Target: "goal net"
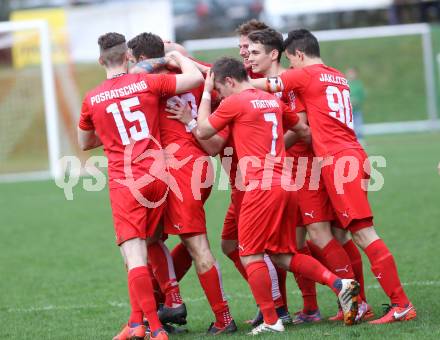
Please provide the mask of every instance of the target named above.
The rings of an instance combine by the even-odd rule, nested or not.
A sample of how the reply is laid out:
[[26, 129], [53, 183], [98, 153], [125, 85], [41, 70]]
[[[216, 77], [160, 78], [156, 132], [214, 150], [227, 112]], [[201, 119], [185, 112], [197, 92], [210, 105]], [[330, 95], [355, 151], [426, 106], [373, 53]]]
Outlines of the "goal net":
[[[409, 25], [386, 26], [322, 31], [314, 32], [320, 42], [323, 59], [327, 64], [337, 68], [344, 72], [349, 68], [355, 67], [366, 91], [366, 98], [363, 109], [366, 134], [375, 134], [419, 131], [438, 129], [440, 125], [437, 116], [438, 104], [436, 99], [439, 94], [436, 89], [433, 43], [440, 38], [440, 32], [434, 37], [429, 24], [413, 24]], [[238, 57], [238, 38], [234, 37], [186, 41], [184, 45], [193, 54], [200, 59], [210, 61], [224, 55], [228, 55]], [[283, 63], [287, 66], [287, 61], [284, 57]]]
[[61, 170], [57, 163], [62, 155], [73, 155], [78, 154], [75, 139], [75, 123], [80, 110], [80, 100], [68, 62], [58, 60], [58, 52], [55, 47], [51, 47], [51, 33], [47, 21], [28, 21], [0, 22], [0, 85], [2, 90], [0, 94], [0, 181], [11, 181], [55, 178], [61, 176]]

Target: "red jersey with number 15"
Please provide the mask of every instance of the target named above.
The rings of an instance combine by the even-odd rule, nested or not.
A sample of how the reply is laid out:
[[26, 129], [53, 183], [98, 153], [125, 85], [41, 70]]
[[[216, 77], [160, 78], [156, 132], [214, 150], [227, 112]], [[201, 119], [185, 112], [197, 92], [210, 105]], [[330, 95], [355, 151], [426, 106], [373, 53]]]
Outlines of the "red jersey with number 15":
[[210, 124], [218, 131], [229, 125], [239, 161], [248, 156], [257, 162], [253, 164], [238, 164], [249, 168], [245, 169], [240, 168], [240, 172], [245, 175], [244, 184], [248, 183], [250, 179], [262, 180], [266, 167], [273, 167], [272, 185], [279, 185], [281, 181], [282, 170], [285, 154], [283, 135], [283, 125], [290, 127], [296, 125], [299, 120], [298, 116], [275, 96], [258, 89], [248, 89], [236, 94], [232, 95], [224, 99], [216, 110], [209, 118]]
[[109, 187], [118, 187], [123, 186], [114, 179], [127, 179], [124, 169], [124, 154], [126, 148], [133, 147], [130, 156], [130, 164], [134, 179], [142, 177], [149, 169], [151, 165], [155, 162], [154, 155], [139, 161], [135, 161], [140, 155], [144, 155], [149, 150], [161, 150], [159, 130], [159, 103], [162, 97], [174, 94], [176, 89], [176, 75], [132, 74], [125, 74], [118, 77], [106, 80], [94, 89], [87, 93], [83, 102], [79, 125], [82, 130], [95, 130], [102, 142], [108, 161]]
[[283, 90], [288, 91], [292, 90], [300, 96], [306, 108], [306, 112], [312, 133], [312, 140], [314, 152], [318, 156], [326, 156], [333, 155], [345, 149], [362, 149], [355, 135], [353, 128], [353, 118], [350, 97], [350, 89], [346, 79], [342, 73], [335, 69], [322, 64], [316, 64], [299, 69], [290, 69], [284, 72], [279, 76]]

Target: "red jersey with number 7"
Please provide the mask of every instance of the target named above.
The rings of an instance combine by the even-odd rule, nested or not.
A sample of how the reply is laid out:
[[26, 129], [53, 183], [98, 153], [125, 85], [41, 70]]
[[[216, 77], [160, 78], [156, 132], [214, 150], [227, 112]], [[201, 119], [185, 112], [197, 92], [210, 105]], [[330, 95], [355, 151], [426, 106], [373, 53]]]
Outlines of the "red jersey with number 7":
[[[285, 152], [283, 133], [283, 125], [291, 127], [297, 124], [300, 118], [295, 113], [275, 96], [258, 89], [249, 89], [225, 98], [214, 113], [208, 118], [211, 125], [218, 131], [229, 125], [239, 161], [240, 172], [244, 175], [244, 183], [248, 184], [249, 180], [260, 180], [264, 179], [268, 169], [273, 168], [271, 179], [272, 185], [280, 185]], [[244, 163], [246, 159], [250, 161]]]
[[[95, 130], [103, 144], [104, 150], [108, 158], [109, 187], [113, 188], [123, 186], [115, 179], [123, 179], [130, 178], [131, 174], [126, 174], [124, 170], [124, 152], [129, 151], [128, 156], [131, 158], [126, 160], [130, 166], [133, 178], [137, 179], [148, 173], [151, 166], [159, 160], [161, 151], [159, 128], [159, 104], [162, 97], [175, 94], [176, 86], [176, 75], [152, 74], [144, 74], [125, 74], [102, 82], [99, 86], [87, 93], [83, 101], [79, 124], [81, 130]], [[142, 159], [138, 159], [140, 155]]]
[[290, 69], [284, 72], [279, 76], [281, 88], [285, 91], [294, 90], [303, 102], [306, 108], [306, 112], [312, 133], [312, 142], [315, 155], [320, 156], [326, 156], [333, 155], [345, 149], [363, 149], [357, 140], [353, 127], [353, 117], [350, 99], [350, 89], [347, 81], [344, 75], [337, 70], [323, 64], [317, 64], [298, 69]]

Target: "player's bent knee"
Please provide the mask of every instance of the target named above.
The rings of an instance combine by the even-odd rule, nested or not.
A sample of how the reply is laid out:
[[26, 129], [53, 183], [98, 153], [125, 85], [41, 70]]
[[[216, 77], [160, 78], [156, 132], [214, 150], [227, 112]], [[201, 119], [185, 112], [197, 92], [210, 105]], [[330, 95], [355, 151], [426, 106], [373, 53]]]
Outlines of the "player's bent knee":
[[240, 256], [240, 259], [243, 266], [245, 267], [249, 264], [253, 262], [259, 261], [263, 261], [264, 259], [264, 254], [262, 253], [260, 254], [256, 254], [244, 256]]
[[309, 235], [311, 242], [312, 242], [317, 246], [322, 249], [323, 248], [331, 241], [333, 237], [330, 226], [328, 223], [312, 223], [314, 224], [307, 225], [307, 231]]
[[374, 227], [367, 227], [369, 228], [364, 228], [359, 230], [352, 234], [353, 241], [360, 247], [363, 249], [367, 248], [372, 242], [376, 241], [379, 237], [376, 232]]
[[120, 248], [124, 258], [126, 264], [129, 270], [136, 267], [143, 266], [147, 266], [147, 256], [146, 241], [140, 238], [131, 239], [126, 241], [120, 245]]

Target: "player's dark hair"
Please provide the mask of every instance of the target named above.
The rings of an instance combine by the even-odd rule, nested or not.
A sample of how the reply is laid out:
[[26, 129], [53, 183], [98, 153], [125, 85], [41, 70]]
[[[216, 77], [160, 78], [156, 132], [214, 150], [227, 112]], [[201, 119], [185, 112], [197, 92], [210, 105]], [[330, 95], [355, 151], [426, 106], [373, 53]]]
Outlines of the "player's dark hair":
[[294, 55], [297, 50], [302, 52], [309, 57], [320, 57], [320, 49], [318, 41], [316, 37], [309, 31], [305, 29], [294, 30], [289, 32], [287, 37], [284, 42], [284, 48], [287, 52]]
[[100, 48], [100, 56], [105, 66], [118, 66], [123, 64], [127, 49], [126, 41], [125, 36], [119, 33], [111, 32], [100, 36], [98, 39], [98, 44]]
[[223, 57], [215, 61], [211, 69], [215, 76], [215, 80], [223, 84], [225, 79], [227, 77], [233, 78], [238, 81], [241, 82], [248, 80], [248, 75], [246, 70], [242, 62], [234, 58], [228, 57]]
[[266, 53], [269, 53], [274, 50], [278, 50], [278, 62], [280, 62], [283, 50], [284, 52], [283, 38], [282, 34], [275, 30], [270, 28], [253, 32], [248, 35], [249, 40], [254, 43], [259, 43], [263, 45]]
[[131, 39], [128, 43], [128, 47], [132, 50], [132, 53], [136, 60], [138, 61], [141, 56], [148, 58], [146, 59], [153, 58], [157, 58], [164, 57], [165, 53], [163, 40], [159, 36], [152, 33], [148, 33], [144, 32]]
[[235, 30], [238, 35], [242, 35], [246, 36], [250, 34], [252, 32], [269, 28], [270, 27], [263, 22], [255, 19], [252, 19], [242, 24]]

